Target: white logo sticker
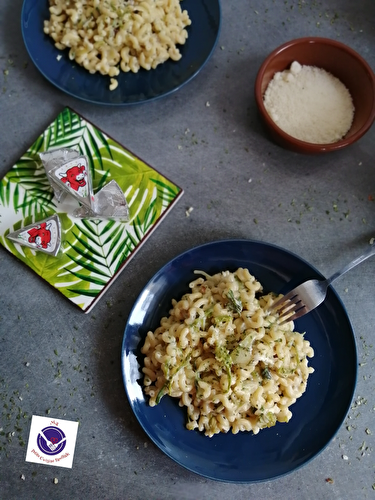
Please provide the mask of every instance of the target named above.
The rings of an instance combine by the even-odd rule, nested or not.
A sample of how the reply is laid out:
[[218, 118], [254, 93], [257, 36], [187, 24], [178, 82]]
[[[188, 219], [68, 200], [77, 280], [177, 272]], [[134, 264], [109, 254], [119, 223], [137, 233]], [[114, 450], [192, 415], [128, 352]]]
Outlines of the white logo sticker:
[[75, 447], [78, 429], [78, 422], [56, 419], [52, 419], [48, 417], [34, 416], [33, 414], [30, 429], [29, 438], [26, 456], [26, 461], [31, 462], [68, 468], [72, 468]]

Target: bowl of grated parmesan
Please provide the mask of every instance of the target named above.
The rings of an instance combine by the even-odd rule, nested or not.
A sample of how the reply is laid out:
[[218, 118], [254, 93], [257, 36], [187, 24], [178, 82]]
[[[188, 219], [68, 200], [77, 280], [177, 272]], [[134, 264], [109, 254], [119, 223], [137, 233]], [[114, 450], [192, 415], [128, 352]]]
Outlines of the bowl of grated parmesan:
[[362, 137], [373, 124], [375, 117], [375, 76], [371, 68], [362, 56], [345, 44], [332, 39], [316, 37], [306, 37], [290, 41], [277, 48], [265, 59], [258, 72], [255, 83], [255, 98], [262, 119], [274, 141], [283, 147], [299, 153], [312, 154], [326, 153], [339, 150], [352, 144]]

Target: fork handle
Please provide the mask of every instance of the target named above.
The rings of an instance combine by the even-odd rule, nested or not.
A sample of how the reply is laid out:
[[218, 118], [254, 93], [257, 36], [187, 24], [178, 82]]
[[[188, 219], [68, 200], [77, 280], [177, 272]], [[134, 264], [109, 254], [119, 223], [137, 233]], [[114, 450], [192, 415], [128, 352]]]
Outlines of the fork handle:
[[345, 266], [340, 270], [335, 273], [329, 278], [326, 280], [327, 286], [329, 285], [339, 277], [341, 276], [356, 266], [370, 257], [375, 254], [375, 243], [373, 243], [362, 255], [353, 260]]

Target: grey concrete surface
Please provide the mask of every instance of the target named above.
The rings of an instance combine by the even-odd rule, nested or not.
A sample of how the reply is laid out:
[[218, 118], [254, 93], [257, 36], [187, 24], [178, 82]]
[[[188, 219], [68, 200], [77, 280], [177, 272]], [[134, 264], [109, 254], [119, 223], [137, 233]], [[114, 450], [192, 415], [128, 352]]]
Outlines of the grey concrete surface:
[[[121, 345], [126, 318], [141, 289], [157, 270], [177, 254], [199, 244], [222, 238], [248, 238], [276, 244], [300, 255], [327, 276], [360, 252], [375, 233], [375, 131], [373, 127], [355, 146], [328, 156], [308, 157], [285, 151], [270, 141], [259, 121], [252, 92], [257, 70], [268, 53], [283, 42], [301, 36], [325, 36], [343, 41], [359, 52], [375, 70], [375, 3], [371, 0], [298, 1], [294, 0], [222, 0], [222, 29], [218, 46], [210, 61], [194, 80], [170, 96], [148, 104], [122, 108], [107, 108], [84, 103], [55, 89], [36, 69], [27, 54], [20, 31], [21, 0], [1, 0], [0, 9], [0, 176], [4, 175], [24, 151], [67, 104], [185, 189], [185, 194], [91, 313], [87, 316], [0, 247], [0, 411], [0, 499], [123, 499], [127, 500], [312, 499], [343, 500], [375, 498], [375, 376], [374, 325], [375, 261], [370, 259], [338, 281], [335, 288], [344, 303], [355, 330], [360, 367], [355, 399], [362, 403], [352, 408], [342, 428], [324, 451], [305, 467], [277, 480], [258, 484], [229, 484], [208, 480], [184, 469], [162, 453], [146, 436], [132, 413], [123, 388], [120, 361]], [[24, 462], [31, 416], [48, 412], [55, 417], [81, 421], [72, 470]], [[195, 208], [187, 218], [185, 211], [189, 206]]]

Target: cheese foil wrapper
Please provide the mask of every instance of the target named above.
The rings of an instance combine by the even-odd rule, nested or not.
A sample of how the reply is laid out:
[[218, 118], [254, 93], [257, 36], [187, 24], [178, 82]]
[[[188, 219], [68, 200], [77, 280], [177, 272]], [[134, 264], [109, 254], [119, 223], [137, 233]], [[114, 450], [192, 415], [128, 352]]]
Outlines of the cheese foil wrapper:
[[124, 222], [129, 221], [129, 208], [123, 192], [118, 184], [113, 180], [108, 183], [94, 195], [93, 190], [88, 157], [73, 149], [61, 148], [62, 149], [49, 150], [39, 154], [43, 164], [49, 181], [58, 201], [63, 201], [67, 195], [66, 201], [70, 198], [79, 202], [79, 207], [73, 210], [71, 206], [69, 211], [74, 217], [81, 218], [106, 219]]
[[61, 164], [50, 170], [50, 175], [59, 188], [66, 191], [82, 204], [91, 209], [94, 201], [91, 178], [89, 168], [88, 158], [84, 155], [80, 155], [74, 159], [65, 163]]
[[8, 239], [19, 244], [56, 257], [61, 247], [61, 225], [60, 220], [57, 214], [54, 215], [47, 218], [24, 227], [12, 233], [10, 233], [5, 237]]
[[112, 180], [94, 195], [94, 200], [91, 209], [85, 206], [82, 206], [74, 211], [74, 216], [80, 218], [106, 219], [119, 221], [120, 222], [125, 222], [129, 220], [129, 208], [124, 194], [117, 182]]
[[56, 197], [59, 202], [63, 200], [66, 194], [66, 191], [60, 187], [58, 183], [56, 183], [51, 173], [53, 169], [62, 165], [80, 156], [80, 154], [77, 150], [65, 148], [59, 148], [61, 149], [50, 150], [39, 154], [49, 181], [54, 191]]

